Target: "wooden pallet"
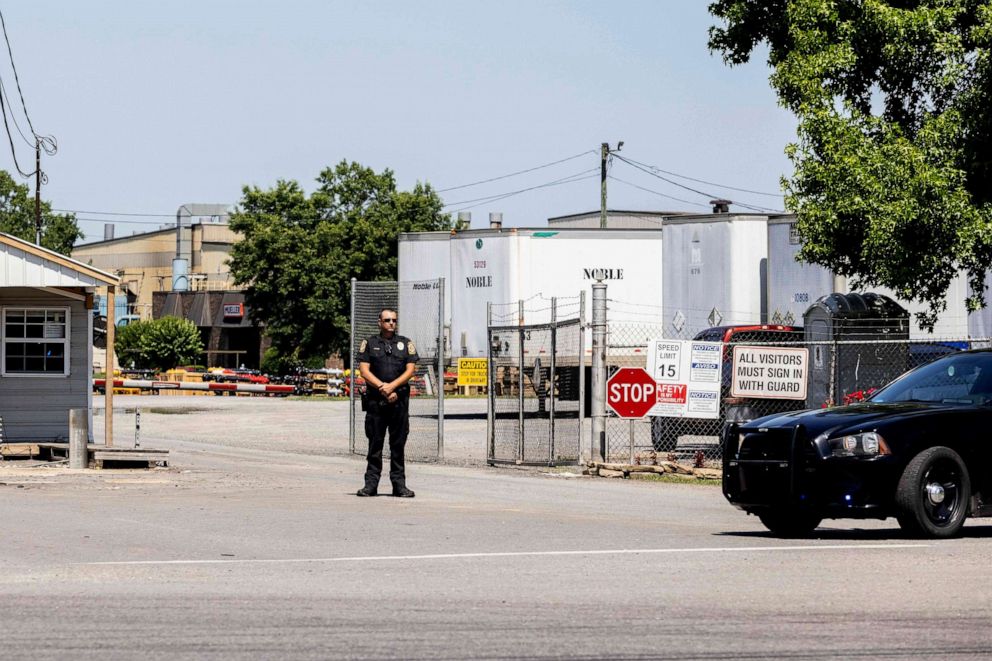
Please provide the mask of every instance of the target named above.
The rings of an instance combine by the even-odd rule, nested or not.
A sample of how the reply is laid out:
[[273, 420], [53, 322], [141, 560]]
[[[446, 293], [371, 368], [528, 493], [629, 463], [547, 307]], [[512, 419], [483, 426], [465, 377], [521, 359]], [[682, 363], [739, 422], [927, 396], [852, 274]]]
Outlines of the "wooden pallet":
[[[88, 466], [95, 468], [107, 468], [120, 463], [141, 464], [151, 467], [159, 463], [168, 465], [170, 451], [147, 448], [109, 447], [101, 444], [89, 444], [87, 448], [89, 457]], [[50, 442], [14, 442], [0, 444], [0, 456], [8, 458], [64, 459], [68, 457], [68, 443]]]

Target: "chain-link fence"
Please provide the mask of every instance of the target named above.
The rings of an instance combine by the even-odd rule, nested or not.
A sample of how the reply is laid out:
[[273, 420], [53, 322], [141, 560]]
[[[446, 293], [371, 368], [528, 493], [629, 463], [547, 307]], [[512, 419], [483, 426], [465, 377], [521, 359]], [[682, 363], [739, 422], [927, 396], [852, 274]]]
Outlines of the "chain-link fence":
[[[351, 402], [350, 427], [350, 451], [363, 457], [368, 451], [368, 441], [364, 432], [364, 414], [361, 410], [361, 390], [365, 387], [359, 375], [356, 357], [362, 341], [379, 333], [377, 321], [382, 308], [396, 309], [399, 320], [397, 334], [410, 338], [417, 350], [419, 358], [414, 376], [410, 382], [411, 392], [409, 410], [410, 429], [405, 451], [406, 458], [415, 461], [438, 461], [443, 459], [444, 336], [443, 321], [444, 279], [411, 282], [352, 282], [351, 370], [348, 380]], [[385, 443], [384, 456], [388, 456], [388, 443]]]
[[565, 299], [531, 299], [510, 305], [490, 305], [488, 333], [489, 355], [489, 439], [487, 456], [489, 463], [544, 464], [574, 463], [578, 460], [582, 429], [585, 373], [582, 367], [584, 354], [583, 296]]
[[838, 324], [834, 339], [821, 339], [825, 336], [800, 327], [743, 324], [702, 329], [675, 328], [648, 306], [609, 300], [606, 363], [608, 376], [623, 366], [648, 368], [648, 344], [655, 340], [694, 340], [718, 345], [721, 359], [716, 407], [704, 417], [652, 415], [639, 419], [622, 419], [607, 411], [606, 423], [605, 461], [635, 463], [646, 459], [645, 455], [652, 452], [659, 458], [699, 465], [715, 465], [722, 456], [721, 435], [729, 422], [739, 422], [788, 411], [847, 404], [860, 401], [908, 370], [952, 352], [990, 346], [990, 339], [956, 338], [909, 340], [908, 327], [901, 319], [858, 319], [855, 324]]

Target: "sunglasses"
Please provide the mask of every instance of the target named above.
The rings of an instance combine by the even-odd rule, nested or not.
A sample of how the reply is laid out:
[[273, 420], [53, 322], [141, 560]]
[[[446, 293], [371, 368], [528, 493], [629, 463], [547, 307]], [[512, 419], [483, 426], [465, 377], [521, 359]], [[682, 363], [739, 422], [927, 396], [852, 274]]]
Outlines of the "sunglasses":
[[396, 318], [384, 318], [379, 320], [383, 323], [397, 323], [398, 319]]

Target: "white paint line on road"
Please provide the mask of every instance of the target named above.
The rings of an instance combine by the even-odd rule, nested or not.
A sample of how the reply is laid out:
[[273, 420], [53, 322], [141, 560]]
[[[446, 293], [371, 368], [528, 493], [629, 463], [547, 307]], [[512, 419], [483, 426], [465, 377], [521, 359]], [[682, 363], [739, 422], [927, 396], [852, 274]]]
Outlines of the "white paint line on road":
[[789, 546], [676, 548], [658, 549], [618, 549], [549, 551], [493, 552], [410, 555], [333, 557], [327, 558], [219, 559], [143, 560], [137, 561], [108, 561], [79, 563], [87, 566], [102, 565], [122, 566], [157, 565], [237, 564], [318, 563], [400, 561], [534, 557], [586, 556], [656, 554], [731, 553], [793, 551], [866, 550], [882, 550], [920, 548], [928, 548], [928, 544], [848, 544], [844, 545], [805, 545]]

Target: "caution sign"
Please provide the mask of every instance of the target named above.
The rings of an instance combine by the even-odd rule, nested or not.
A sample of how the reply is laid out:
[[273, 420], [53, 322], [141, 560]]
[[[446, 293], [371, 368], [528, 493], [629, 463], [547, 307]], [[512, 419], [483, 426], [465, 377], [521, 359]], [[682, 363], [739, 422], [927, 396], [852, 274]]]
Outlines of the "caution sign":
[[767, 399], [785, 399], [802, 400], [806, 399], [808, 376], [808, 349], [801, 348], [743, 346], [735, 346], [733, 350], [731, 389], [731, 396]]
[[484, 358], [458, 358], [458, 369], [457, 386], [488, 386], [488, 361]]

